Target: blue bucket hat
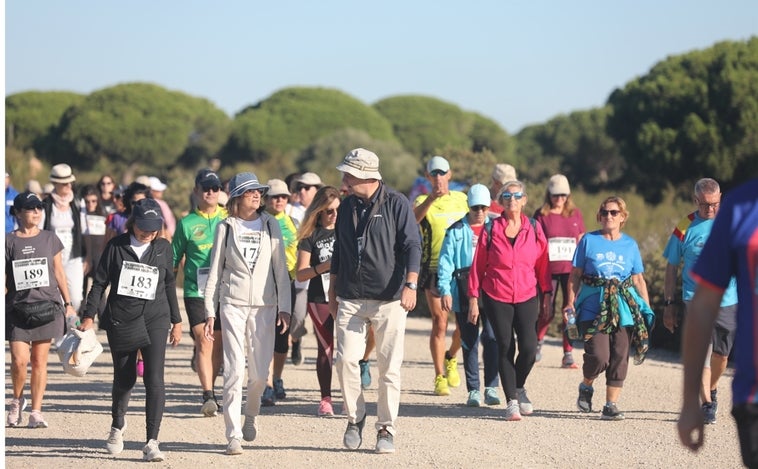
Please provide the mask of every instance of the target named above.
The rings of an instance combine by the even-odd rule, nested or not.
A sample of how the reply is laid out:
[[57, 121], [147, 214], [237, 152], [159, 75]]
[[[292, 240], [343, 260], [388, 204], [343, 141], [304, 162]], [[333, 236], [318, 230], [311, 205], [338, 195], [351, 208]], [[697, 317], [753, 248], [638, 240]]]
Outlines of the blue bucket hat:
[[263, 196], [267, 193], [270, 188], [266, 185], [260, 184], [257, 177], [254, 173], [246, 172], [239, 173], [232, 177], [229, 183], [229, 199], [239, 197], [249, 190], [256, 190], [261, 189], [264, 191]]

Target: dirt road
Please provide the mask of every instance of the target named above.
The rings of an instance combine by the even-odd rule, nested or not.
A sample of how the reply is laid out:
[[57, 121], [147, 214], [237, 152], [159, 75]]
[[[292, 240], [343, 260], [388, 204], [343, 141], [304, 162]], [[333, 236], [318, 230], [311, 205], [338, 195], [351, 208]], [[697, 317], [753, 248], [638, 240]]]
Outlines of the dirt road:
[[[725, 378], [718, 394], [722, 403], [716, 424], [707, 427], [706, 446], [697, 456], [686, 451], [676, 440], [675, 423], [680, 405], [681, 367], [670, 353], [653, 351], [643, 366], [632, 366], [620, 403], [627, 420], [616, 422], [600, 421], [599, 414], [585, 415], [574, 408], [581, 371], [560, 369], [561, 349], [557, 339], [549, 340], [543, 348], [543, 360], [536, 365], [526, 385], [536, 413], [518, 422], [503, 422], [504, 405], [468, 409], [464, 404], [467, 393], [464, 384], [445, 398], [432, 394], [434, 376], [428, 349], [429, 318], [409, 318], [403, 373], [403, 389], [395, 455], [374, 454], [376, 384], [367, 391], [369, 410], [362, 448], [355, 452], [342, 449], [342, 437], [346, 424], [346, 417], [321, 418], [316, 415], [319, 396], [315, 370], [315, 337], [311, 334], [304, 338], [304, 364], [296, 367], [288, 363], [283, 374], [288, 398], [262, 410], [258, 439], [240, 456], [226, 456], [223, 419], [201, 417], [199, 383], [190, 368], [191, 344], [188, 334], [178, 348], [169, 350], [167, 361], [167, 405], [160, 435], [161, 447], [167, 457], [163, 467], [284, 467], [307, 468], [336, 467], [556, 467], [735, 468], [741, 465], [735, 427], [729, 411], [731, 377]], [[124, 453], [111, 457], [103, 446], [109, 430], [111, 372], [110, 357], [106, 349], [86, 377], [78, 379], [64, 374], [55, 354], [51, 355], [49, 382], [43, 410], [50, 425], [49, 429], [5, 428], [5, 466], [11, 468], [121, 468], [143, 463], [141, 449], [144, 443], [144, 389], [139, 383], [132, 396]], [[596, 383], [596, 407], [601, 408], [605, 387], [602, 379]], [[10, 395], [8, 355], [6, 346], [6, 403]], [[335, 374], [333, 384], [335, 402], [339, 402], [339, 385]], [[581, 361], [581, 349], [574, 355]], [[372, 363], [375, 384], [377, 370]], [[100, 340], [107, 343], [101, 331]]]

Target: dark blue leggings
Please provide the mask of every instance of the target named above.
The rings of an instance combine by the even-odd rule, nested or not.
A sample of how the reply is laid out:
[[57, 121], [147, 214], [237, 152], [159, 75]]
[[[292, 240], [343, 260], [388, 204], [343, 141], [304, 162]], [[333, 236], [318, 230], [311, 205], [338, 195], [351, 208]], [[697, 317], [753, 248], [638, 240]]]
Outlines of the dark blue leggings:
[[[165, 405], [165, 389], [164, 376], [166, 347], [169, 329], [159, 328], [147, 331], [150, 337], [151, 344], [140, 349], [144, 363], [144, 381], [146, 392], [145, 400], [146, 428], [146, 442], [152, 439], [158, 439], [159, 432]], [[111, 352], [114, 371], [112, 391], [112, 427], [121, 429], [124, 425], [131, 393], [137, 379], [136, 366], [137, 350], [129, 352]]]
[[[525, 302], [513, 304], [500, 302], [483, 293], [483, 301], [487, 316], [491, 323], [498, 346], [498, 360], [501, 383], [507, 400], [518, 399], [516, 389], [524, 387], [527, 378], [535, 362], [537, 347], [538, 343], [536, 329], [538, 314], [538, 300], [536, 296]], [[519, 354], [514, 362], [516, 345], [513, 339], [515, 333], [517, 337]]]

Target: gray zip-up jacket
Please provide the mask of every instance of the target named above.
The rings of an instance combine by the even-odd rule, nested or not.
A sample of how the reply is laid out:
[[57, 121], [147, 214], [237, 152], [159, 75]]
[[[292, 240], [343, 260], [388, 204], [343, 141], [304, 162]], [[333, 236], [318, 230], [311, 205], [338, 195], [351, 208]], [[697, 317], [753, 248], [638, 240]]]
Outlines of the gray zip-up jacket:
[[277, 312], [291, 313], [291, 296], [290, 283], [281, 231], [278, 221], [264, 212], [260, 215], [263, 227], [259, 254], [253, 270], [250, 269], [237, 241], [241, 225], [238, 219], [230, 217], [218, 224], [210, 257], [210, 270], [206, 287], [204, 291], [206, 318], [215, 317], [216, 305], [220, 303], [242, 306], [277, 306]]

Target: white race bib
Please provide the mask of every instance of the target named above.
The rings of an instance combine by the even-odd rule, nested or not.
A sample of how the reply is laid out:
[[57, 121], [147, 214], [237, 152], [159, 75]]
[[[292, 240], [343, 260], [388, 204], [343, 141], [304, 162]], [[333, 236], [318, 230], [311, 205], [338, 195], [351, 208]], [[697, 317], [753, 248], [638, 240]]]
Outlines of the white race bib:
[[253, 270], [257, 261], [260, 252], [261, 236], [261, 232], [257, 231], [249, 232], [240, 234], [238, 239], [241, 251], [251, 271]]
[[48, 258], [31, 258], [12, 261], [12, 266], [16, 291], [19, 291], [34, 288], [50, 286], [50, 282], [48, 264]]
[[96, 215], [86, 215], [86, 222], [89, 235], [105, 235], [106, 231], [106, 218], [102, 216]]
[[140, 263], [127, 261], [123, 261], [119, 279], [117, 293], [121, 295], [154, 301], [159, 277], [159, 268]]
[[206, 287], [209, 275], [210, 267], [202, 267], [197, 269], [197, 286], [200, 297], [204, 297], [204, 291]]
[[555, 237], [548, 240], [549, 261], [572, 261], [576, 247], [576, 239], [572, 237]]
[[323, 291], [325, 296], [328, 297], [328, 295], [330, 284], [330, 274], [331, 273], [328, 272], [321, 274], [321, 278], [323, 287]]

